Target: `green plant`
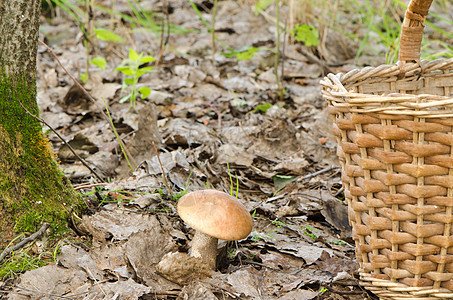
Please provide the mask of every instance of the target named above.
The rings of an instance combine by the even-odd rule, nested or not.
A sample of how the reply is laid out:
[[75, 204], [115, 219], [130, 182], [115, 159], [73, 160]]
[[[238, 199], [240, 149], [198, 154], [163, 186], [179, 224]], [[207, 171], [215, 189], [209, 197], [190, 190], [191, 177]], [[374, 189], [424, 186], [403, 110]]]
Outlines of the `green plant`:
[[[230, 195], [234, 196], [233, 195], [234, 183], [232, 177], [229, 166], [229, 164], [227, 161], [227, 169], [230, 181]], [[239, 187], [239, 180], [237, 176], [236, 177], [236, 193], [235, 197], [237, 198], [238, 197]]]
[[269, 49], [261, 47], [244, 47], [236, 50], [231, 48], [228, 48], [228, 50], [220, 53], [226, 57], [230, 58], [234, 57], [237, 61], [244, 60], [248, 60], [253, 58], [256, 52], [260, 51], [261, 50], [265, 50], [267, 51], [271, 49]]
[[[378, 1], [374, 0], [350, 0], [327, 2], [329, 1], [299, 0], [296, 5], [300, 8], [296, 12], [295, 23], [312, 24], [321, 29], [326, 33], [322, 38], [325, 42], [330, 34], [338, 34], [348, 38], [358, 45], [358, 49], [355, 54], [356, 59], [364, 55], [370, 55], [385, 56], [385, 63], [395, 63], [399, 49], [399, 37], [402, 18], [407, 5], [407, 1], [399, 0]], [[448, 40], [453, 36], [452, 32], [435, 26], [436, 22], [430, 22], [430, 20], [440, 20], [445, 23], [453, 25], [453, 20], [446, 18], [435, 13], [435, 6], [439, 5], [444, 12], [451, 10], [451, 1], [434, 1], [428, 19], [425, 24], [436, 32], [436, 38], [424, 36], [421, 53], [423, 59], [449, 58], [453, 56]], [[292, 36], [298, 34], [294, 30], [295, 25], [291, 31]], [[322, 49], [318, 49], [319, 53], [323, 54]]]
[[227, 252], [227, 258], [231, 260], [232, 259], [236, 256], [237, 250], [234, 248], [229, 248]]
[[272, 239], [272, 237], [270, 233], [262, 234], [260, 234], [256, 232], [252, 232], [251, 234], [251, 238], [250, 238], [252, 242], [259, 242], [260, 240], [264, 240], [266, 238]]
[[295, 39], [295, 40], [299, 42], [303, 42], [307, 47], [320, 45], [319, 44], [319, 34], [318, 30], [314, 27], [306, 24], [298, 24], [291, 30], [291, 34]]
[[[129, 203], [133, 201], [128, 199], [123, 199], [123, 195], [121, 195], [126, 193], [130, 194], [133, 194], [134, 192], [128, 191], [113, 190], [106, 192], [102, 186], [96, 186], [93, 190], [86, 192], [82, 193], [82, 196], [89, 199], [96, 199], [98, 203], [98, 207], [111, 203]], [[111, 197], [108, 193], [114, 193], [112, 192], [119, 194], [116, 198]], [[139, 193], [142, 194], [144, 193], [138, 192], [135, 193]]]
[[110, 113], [107, 102], [103, 99], [106, 110], [106, 113], [108, 117], [110, 124], [114, 132], [116, 138], [118, 142], [122, 152], [126, 160], [131, 171], [134, 171], [134, 169], [128, 157], [126, 149], [114, 125], [113, 120]]
[[287, 225], [283, 222], [279, 220], [271, 220], [271, 223], [279, 229], [283, 228], [283, 226]]
[[219, 42], [219, 43], [223, 48], [228, 49], [232, 49], [229, 47], [220, 40], [215, 33], [215, 29], [213, 27], [215, 24], [215, 19], [216, 9], [217, 3], [216, 5], [217, 0], [215, 0], [215, 6], [213, 12], [213, 26], [210, 26], [204, 18], [201, 12], [195, 3], [191, 0], [189, 0], [189, 2], [199, 18], [202, 22], [205, 27], [211, 35], [212, 36], [213, 50], [214, 52], [215, 50], [215, 41]]
[[106, 60], [104, 58], [100, 57], [94, 57], [94, 58], [90, 60], [90, 63], [98, 67], [102, 70], [105, 70], [106, 64]]
[[253, 260], [255, 258], [256, 254], [254, 253], [249, 253], [246, 255], [246, 259], [249, 260]]
[[[105, 70], [106, 65], [106, 61], [104, 58], [100, 57], [96, 57], [90, 60], [89, 59], [89, 63], [100, 68], [101, 70]], [[88, 77], [88, 73], [86, 71], [85, 73], [81, 73], [80, 76], [81, 80], [85, 83], [87, 81]]]
[[286, 175], [281, 175], [277, 174], [272, 177], [273, 179], [273, 181], [276, 191], [274, 194], [274, 195], [276, 194], [282, 189], [286, 186], [286, 184], [293, 182], [298, 179], [294, 176]]
[[[185, 34], [193, 31], [194, 30], [187, 29], [172, 23], [166, 25], [170, 27], [168, 29], [161, 26], [163, 17], [158, 15], [154, 12], [145, 10], [140, 4], [137, 0], [132, 1], [127, 1], [128, 4], [132, 11], [133, 15], [116, 11], [113, 9], [105, 7], [101, 5], [94, 5], [95, 8], [105, 12], [113, 16], [119, 17], [124, 20], [130, 23], [134, 31], [140, 28], [144, 28], [147, 32], [151, 32], [159, 35], [162, 31], [167, 30], [173, 34]], [[79, 2], [84, 0], [78, 0]]]
[[314, 228], [309, 225], [305, 225], [305, 228], [301, 227], [301, 229], [303, 229], [304, 234], [306, 234], [308, 236], [313, 240], [317, 240], [318, 238], [319, 237], [314, 234]]
[[254, 113], [261, 112], [266, 113], [268, 109], [272, 107], [273, 105], [270, 103], [266, 103], [258, 105], [257, 105], [253, 111]]
[[368, 0], [362, 3], [357, 3], [360, 1], [351, 1], [358, 5], [365, 5], [361, 10], [362, 16], [362, 21], [367, 27], [366, 33], [361, 42], [358, 50], [356, 54], [356, 58], [359, 57], [364, 49], [368, 44], [371, 36], [375, 36], [380, 44], [384, 45], [387, 50], [386, 55], [386, 63], [391, 63], [395, 61], [398, 50], [398, 40], [401, 24], [399, 20], [395, 20], [389, 12], [394, 4], [390, 5], [382, 3], [376, 6], [374, 2]]
[[186, 189], [183, 189], [178, 192], [174, 193], [173, 196], [169, 195], [161, 189], [158, 190], [159, 195], [160, 195], [163, 200], [170, 200], [177, 203], [179, 199], [188, 193], [187, 187]]
[[266, 9], [272, 4], [274, 0], [258, 0], [254, 6], [253, 9], [256, 15], [258, 15]]
[[80, 27], [80, 28], [84, 35], [86, 35], [86, 29], [84, 24], [85, 22], [84, 18], [86, 14], [79, 6], [75, 4], [71, 1], [65, 0], [52, 0], [55, 4], [55, 5], [59, 7], [67, 13], [72, 17], [73, 17]]
[[121, 98], [120, 103], [130, 100], [131, 106], [135, 106], [136, 101], [139, 94], [140, 94], [142, 99], [148, 97], [151, 91], [149, 87], [143, 87], [137, 88], [138, 82], [141, 76], [145, 74], [153, 71], [154, 67], [147, 66], [143, 67], [140, 65], [146, 64], [150, 62], [155, 61], [155, 58], [151, 56], [146, 56], [142, 53], [138, 54], [137, 52], [130, 48], [129, 51], [128, 58], [123, 60], [121, 64], [114, 71], [119, 71], [128, 77], [123, 80], [123, 86], [121, 92], [122, 92], [128, 88], [129, 92], [125, 97]]
[[336, 239], [335, 239], [331, 241], [332, 244], [339, 245], [346, 245], [346, 242]]
[[46, 260], [44, 260], [42, 254], [36, 257], [29, 254], [23, 251], [19, 251], [21, 252], [16, 252], [12, 253], [10, 257], [6, 261], [1, 264], [0, 269], [0, 280], [4, 280], [8, 278], [15, 278], [22, 273], [28, 270], [36, 269], [37, 268], [43, 266], [47, 264]]
[[58, 260], [57, 255], [58, 257], [58, 253], [59, 255], [61, 251], [62, 241], [60, 241], [62, 240], [58, 241], [54, 248], [51, 252], [52, 255], [51, 256], [53, 261], [57, 262]]
[[118, 43], [123, 43], [124, 41], [124, 39], [120, 36], [116, 34], [115, 33], [103, 28], [96, 28], [92, 31], [94, 31], [96, 38], [101, 40], [106, 41]]
[[[13, 252], [3, 260], [0, 264], [0, 281], [4, 281], [9, 278], [13, 279], [17, 277], [24, 272], [30, 270], [38, 268], [46, 265], [51, 262], [57, 262], [57, 257], [60, 251], [61, 246], [62, 242], [58, 241], [55, 245], [47, 249], [38, 255], [31, 254], [31, 246], [28, 246], [19, 250]], [[11, 241], [10, 245], [16, 240], [24, 236], [21, 234], [12, 241]]]

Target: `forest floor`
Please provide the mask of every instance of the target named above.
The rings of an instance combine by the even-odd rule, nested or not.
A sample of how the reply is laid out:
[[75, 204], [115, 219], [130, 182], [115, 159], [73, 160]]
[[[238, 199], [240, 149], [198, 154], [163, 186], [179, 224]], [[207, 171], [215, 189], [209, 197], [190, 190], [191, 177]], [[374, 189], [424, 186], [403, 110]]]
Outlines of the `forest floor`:
[[[106, 60], [105, 70], [89, 63], [89, 77], [83, 85], [94, 101], [78, 87], [46, 48], [40, 44], [38, 51], [38, 101], [42, 118], [66, 140], [97, 174], [98, 178], [46, 127], [46, 131], [63, 171], [84, 198], [86, 209], [83, 215], [74, 217], [74, 233], [58, 243], [49, 263], [0, 283], [4, 296], [11, 299], [378, 299], [359, 286], [353, 243], [347, 217], [347, 208], [342, 199], [342, 188], [336, 155], [336, 142], [331, 133], [331, 121], [320, 93], [320, 79], [328, 72], [346, 72], [365, 64], [375, 66], [384, 63], [383, 46], [371, 40], [358, 59], [354, 57], [362, 44], [321, 24], [317, 26], [321, 33], [319, 46], [309, 47], [282, 33], [280, 51], [278, 80], [275, 75], [276, 12], [273, 4], [261, 12], [249, 1], [218, 1], [215, 22], [216, 47], [213, 55], [213, 37], [208, 27], [212, 24], [213, 1], [196, 1], [197, 10], [186, 1], [156, 1], [142, 1], [142, 10], [155, 12], [150, 18], [132, 9], [136, 2], [116, 1], [112, 8], [109, 1], [96, 1], [92, 18], [86, 21], [83, 7], [61, 6], [43, 13], [40, 38], [51, 47], [63, 66], [77, 79], [86, 75], [87, 58], [101, 57]], [[254, 223], [252, 232], [244, 241], [219, 243], [218, 270], [212, 273], [194, 268], [190, 274], [160, 272], [155, 268], [164, 255], [171, 252], [188, 252], [194, 231], [179, 218], [175, 209], [177, 201], [184, 193], [207, 188], [216, 189], [236, 196], [252, 214]], [[151, 88], [150, 96], [133, 102], [120, 100], [131, 91], [127, 88], [122, 91], [124, 74], [115, 70], [130, 53], [129, 48], [157, 59], [141, 65], [153, 68], [153, 72], [142, 74], [137, 86]], [[297, 21], [286, 4], [281, 7], [280, 24]], [[45, 238], [27, 246], [26, 251], [40, 254], [48, 245]], [[87, 32], [97, 31], [97, 37], [84, 44], [82, 32], [77, 20], [86, 25]], [[125, 159], [110, 120], [125, 145], [129, 163]], [[115, 32], [123, 41], [114, 41], [117, 37], [101, 32], [100, 28]], [[167, 30], [159, 29], [169, 21], [173, 25]], [[316, 7], [310, 7], [310, 14], [317, 15]], [[279, 81], [285, 91], [280, 97]], [[351, 24], [344, 31], [358, 29]], [[69, 15], [63, 7], [75, 14]]]

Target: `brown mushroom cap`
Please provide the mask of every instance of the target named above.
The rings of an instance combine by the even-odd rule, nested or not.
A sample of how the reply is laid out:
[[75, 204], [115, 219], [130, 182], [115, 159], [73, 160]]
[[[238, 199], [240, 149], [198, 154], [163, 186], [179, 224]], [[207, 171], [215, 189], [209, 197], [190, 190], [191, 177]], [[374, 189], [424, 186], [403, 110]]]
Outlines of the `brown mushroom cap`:
[[252, 227], [252, 219], [250, 214], [242, 203], [234, 197], [225, 193], [215, 190], [202, 190], [189, 193], [180, 198], [177, 205], [177, 209], [180, 216], [186, 223], [196, 230], [213, 237], [228, 241], [244, 239], [250, 234]]

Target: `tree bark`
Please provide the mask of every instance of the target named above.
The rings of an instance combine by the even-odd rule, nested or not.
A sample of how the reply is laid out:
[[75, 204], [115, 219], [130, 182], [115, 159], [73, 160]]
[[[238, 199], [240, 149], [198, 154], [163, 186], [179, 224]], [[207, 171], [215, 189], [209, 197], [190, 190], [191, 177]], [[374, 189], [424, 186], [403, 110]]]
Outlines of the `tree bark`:
[[68, 180], [64, 177], [55, 161], [47, 139], [43, 137], [41, 124], [22, 108], [21, 103], [28, 111], [37, 116], [39, 112], [36, 100], [36, 61], [41, 0], [0, 0], [0, 247], [4, 245], [17, 231], [36, 231], [44, 221], [50, 223], [54, 229], [62, 229], [67, 228], [67, 216], [76, 207], [79, 200]]
[[11, 74], [19, 74], [25, 76], [27, 80], [35, 81], [36, 67], [37, 43], [39, 32], [39, 21], [41, 6], [41, 0], [31, 0], [27, 1], [21, 0], [17, 1], [13, 0], [0, 0], [0, 35], [1, 39], [0, 46], [0, 60], [1, 64], [5, 69], [6, 73]]

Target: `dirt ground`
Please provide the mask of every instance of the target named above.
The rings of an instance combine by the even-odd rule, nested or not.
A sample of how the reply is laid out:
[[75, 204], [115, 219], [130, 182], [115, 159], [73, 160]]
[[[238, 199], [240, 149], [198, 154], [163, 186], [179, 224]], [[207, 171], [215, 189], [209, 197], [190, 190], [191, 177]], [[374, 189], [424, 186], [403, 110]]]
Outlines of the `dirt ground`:
[[[40, 38], [50, 46], [69, 73], [78, 78], [86, 71], [86, 57], [104, 57], [107, 63], [104, 71], [90, 63], [89, 78], [83, 85], [94, 101], [82, 92], [43, 45], [38, 49], [38, 101], [43, 119], [62, 135], [104, 182], [99, 181], [50, 130], [46, 130], [64, 172], [84, 195], [87, 207], [85, 214], [74, 218], [75, 235], [65, 240], [59, 249], [58, 262], [24, 273], [17, 280], [1, 283], [6, 299], [378, 299], [359, 286], [353, 243], [342, 196], [340, 175], [335, 155], [336, 147], [325, 102], [321, 97], [319, 81], [327, 71], [346, 72], [361, 65], [354, 57], [359, 44], [325, 28], [321, 47], [307, 47], [286, 37], [285, 47], [280, 49], [279, 76], [285, 92], [280, 98], [275, 73], [275, 7], [269, 7], [264, 13], [256, 13], [248, 1], [219, 1], [215, 19], [216, 51], [213, 56], [212, 35], [202, 21], [212, 22], [212, 1], [195, 1], [203, 21], [188, 1], [141, 1], [142, 9], [156, 11], [154, 27], [171, 22], [170, 30], [152, 31], [153, 27], [133, 26], [134, 12], [127, 1], [116, 1], [113, 8], [118, 14], [113, 16], [106, 11], [112, 7], [110, 1], [96, 1], [104, 10], [94, 6], [91, 22], [79, 13], [80, 21], [90, 27], [107, 29], [124, 38], [122, 43], [93, 38], [84, 48], [83, 35], [77, 20], [61, 8], [43, 13]], [[180, 219], [175, 209], [177, 199], [186, 192], [208, 188], [235, 194], [252, 214], [254, 223], [251, 235], [238, 242], [219, 242], [217, 272], [209, 271], [186, 257], [166, 271], [157, 266], [166, 254], [176, 252], [187, 254], [194, 231]], [[157, 61], [148, 63], [155, 70], [140, 77], [138, 87], [149, 87], [152, 94], [133, 105], [119, 100], [128, 94], [122, 90], [123, 75], [115, 70], [131, 49], [156, 57]], [[221, 53], [246, 47], [259, 48], [251, 59], [239, 60]], [[126, 161], [110, 123], [110, 118], [125, 147], [133, 172]], [[383, 64], [383, 58], [363, 55], [362, 60], [375, 65]], [[290, 17], [288, 6], [281, 7], [281, 23]], [[37, 251], [45, 246], [45, 240], [36, 243]]]

